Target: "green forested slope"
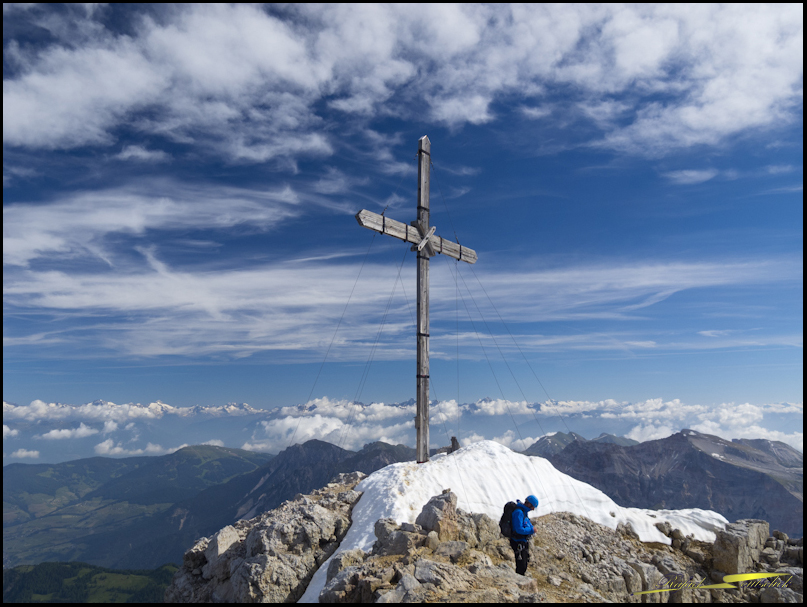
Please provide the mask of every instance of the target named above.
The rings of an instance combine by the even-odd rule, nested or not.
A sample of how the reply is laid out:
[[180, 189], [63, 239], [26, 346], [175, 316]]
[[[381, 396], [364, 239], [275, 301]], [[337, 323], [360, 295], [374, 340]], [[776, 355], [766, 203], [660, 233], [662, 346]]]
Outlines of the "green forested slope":
[[53, 563], [20, 566], [3, 572], [3, 603], [25, 603], [36, 602], [59, 603], [163, 603], [163, 594], [177, 569], [175, 565], [166, 565], [155, 570], [113, 570], [77, 562], [69, 563]]

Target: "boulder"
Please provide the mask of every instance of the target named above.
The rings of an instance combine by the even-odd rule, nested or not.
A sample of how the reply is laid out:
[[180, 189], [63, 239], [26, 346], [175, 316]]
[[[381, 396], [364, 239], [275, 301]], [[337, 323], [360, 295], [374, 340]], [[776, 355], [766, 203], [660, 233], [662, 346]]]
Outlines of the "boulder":
[[352, 550], [347, 550], [334, 555], [329, 564], [327, 574], [327, 582], [332, 579], [345, 568], [351, 566], [359, 565], [364, 562], [365, 554], [361, 549], [354, 549]]
[[481, 548], [493, 545], [502, 540], [501, 532], [498, 523], [485, 514], [481, 513], [472, 513], [471, 517], [475, 524], [477, 537], [478, 546]]
[[439, 544], [434, 552], [436, 555], [445, 557], [450, 559], [452, 563], [456, 563], [469, 549], [468, 543], [463, 541], [447, 541]]
[[[392, 555], [409, 555], [418, 547], [423, 545], [427, 541], [427, 537], [415, 531], [420, 527], [405, 523], [400, 528], [393, 519], [380, 519], [375, 523], [374, 530], [377, 540], [374, 546], [373, 554], [385, 556]], [[406, 531], [403, 529], [410, 529], [413, 531]]]
[[456, 539], [457, 532], [456, 513], [457, 495], [449, 491], [436, 496], [432, 497], [423, 508], [416, 520], [416, 524], [420, 525], [426, 532], [435, 531], [441, 541]]
[[470, 589], [470, 573], [460, 568], [447, 563], [438, 562], [422, 558], [415, 563], [414, 577], [422, 584], [432, 584], [438, 588], [452, 589], [454, 591], [461, 591]]
[[[641, 579], [642, 591], [657, 590], [664, 587], [664, 576], [654, 565], [637, 561], [628, 561], [628, 565], [636, 571]], [[646, 602], [667, 602], [669, 598], [669, 593], [656, 593], [644, 595]]]
[[754, 519], [743, 519], [727, 526], [725, 530], [718, 530], [713, 548], [713, 564], [714, 568], [729, 574], [745, 573], [754, 570], [754, 562], [759, 561], [761, 552], [764, 548], [769, 532], [769, 524], [765, 521]]
[[410, 574], [404, 574], [401, 578], [397, 585], [392, 590], [381, 595], [375, 602], [380, 603], [388, 603], [415, 602], [411, 600], [405, 600], [406, 598], [413, 599], [416, 597], [421, 586], [420, 582], [416, 578]]

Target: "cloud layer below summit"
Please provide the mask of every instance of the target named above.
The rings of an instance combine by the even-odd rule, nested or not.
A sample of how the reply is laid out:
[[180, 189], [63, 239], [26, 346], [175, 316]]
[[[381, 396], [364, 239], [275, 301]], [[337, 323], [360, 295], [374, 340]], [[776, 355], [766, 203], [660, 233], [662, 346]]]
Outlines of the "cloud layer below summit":
[[[375, 440], [412, 445], [414, 437], [413, 419], [416, 408], [413, 403], [353, 405], [346, 401], [321, 398], [300, 406], [264, 411], [244, 406], [179, 408], [161, 403], [118, 405], [102, 401], [77, 406], [36, 401], [22, 406], [4, 403], [4, 444], [5, 462], [38, 460], [41, 455], [53, 462], [55, 442], [76, 441], [75, 454], [111, 456], [156, 455], [171, 452], [188, 444], [201, 443], [276, 453], [293, 444], [313, 439], [323, 440], [354, 451]], [[574, 431], [592, 439], [604, 431], [642, 441], [660, 439], [686, 428], [727, 438], [759, 438], [781, 441], [803, 451], [803, 432], [791, 431], [793, 422], [804, 416], [801, 402], [761, 405], [727, 403], [716, 406], [693, 405], [674, 400], [653, 399], [633, 403], [610, 400], [532, 403], [487, 399], [457, 406], [454, 400], [431, 404], [431, 436], [434, 447], [449, 443], [450, 435], [458, 435], [463, 444], [491, 439], [515, 450], [524, 450], [545, 433]], [[164, 447], [158, 442], [170, 435], [173, 445]]]

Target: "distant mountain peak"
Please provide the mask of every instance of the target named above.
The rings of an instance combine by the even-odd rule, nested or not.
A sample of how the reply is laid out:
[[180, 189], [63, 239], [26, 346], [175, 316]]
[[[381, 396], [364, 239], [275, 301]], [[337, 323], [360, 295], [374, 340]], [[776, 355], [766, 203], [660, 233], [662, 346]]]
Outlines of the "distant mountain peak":
[[621, 504], [643, 508], [698, 508], [715, 510], [731, 518], [762, 518], [790, 535], [801, 536], [803, 531], [803, 454], [785, 444], [757, 439], [736, 439], [732, 441], [689, 429], [685, 429], [668, 437], [633, 445], [603, 444], [603, 440], [571, 441], [563, 450], [552, 452], [552, 444], [543, 444], [545, 455], [558, 469], [582, 481], [599, 488]]

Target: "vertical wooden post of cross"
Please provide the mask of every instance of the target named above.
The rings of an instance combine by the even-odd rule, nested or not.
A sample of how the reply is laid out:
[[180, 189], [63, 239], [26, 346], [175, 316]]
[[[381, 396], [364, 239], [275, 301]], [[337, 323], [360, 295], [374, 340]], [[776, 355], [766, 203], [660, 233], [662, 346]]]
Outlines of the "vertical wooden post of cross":
[[[417, 352], [416, 433], [417, 462], [421, 463], [429, 460], [429, 262], [431, 247], [427, 245], [418, 249], [417, 282]], [[418, 157], [418, 188], [417, 221], [412, 223], [417, 227], [421, 237], [425, 237], [429, 233], [430, 141], [426, 135], [419, 140]]]
[[412, 250], [418, 252], [417, 282], [417, 387], [416, 398], [417, 404], [415, 421], [416, 429], [416, 453], [418, 463], [428, 462], [429, 458], [429, 396], [430, 392], [429, 361], [429, 258], [439, 253], [470, 264], [477, 263], [477, 254], [473, 249], [442, 239], [429, 224], [430, 140], [425, 136], [419, 140], [418, 155], [418, 181], [417, 220], [407, 224], [364, 209], [358, 212], [355, 217], [361, 226], [399, 239], [412, 244]]

